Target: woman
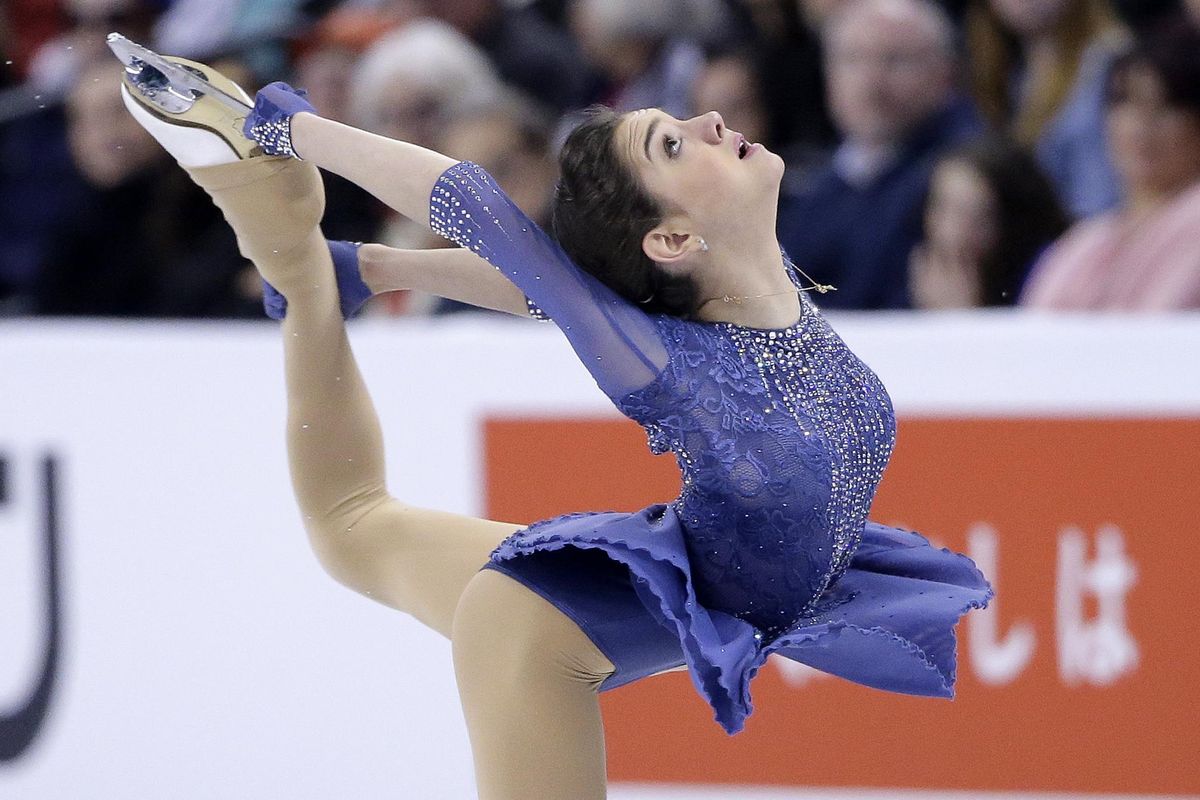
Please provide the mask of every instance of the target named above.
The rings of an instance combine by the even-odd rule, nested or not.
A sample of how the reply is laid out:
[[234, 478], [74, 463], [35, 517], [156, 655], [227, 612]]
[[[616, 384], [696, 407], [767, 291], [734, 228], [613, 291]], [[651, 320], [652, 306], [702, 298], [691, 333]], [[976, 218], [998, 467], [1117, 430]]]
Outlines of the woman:
[[973, 91], [983, 111], [996, 127], [1035, 152], [1037, 158], [1058, 189], [1063, 203], [1074, 216], [1086, 217], [1112, 208], [1118, 201], [1117, 180], [1106, 153], [1102, 121], [1104, 88], [1108, 71], [1115, 57], [1127, 47], [1127, 34], [1107, 0], [972, 0], [966, 12], [966, 37]]
[[941, 157], [934, 169], [924, 215], [925, 240], [910, 255], [910, 294], [915, 308], [934, 309], [1013, 305], [1029, 269], [1044, 250], [1068, 228], [1069, 220], [1059, 204], [1053, 188], [1032, 157], [1024, 149], [1003, 137], [989, 137], [964, 144]]
[[1108, 126], [1113, 158], [1124, 184], [1126, 199], [1117, 211], [1078, 223], [1037, 263], [1021, 296], [1022, 306], [1064, 310], [1168, 311], [1200, 308], [1200, 28], [1180, 18], [1150, 35], [1115, 66], [1108, 99]]
[[[684, 665], [725, 731], [737, 732], [750, 712], [749, 681], [772, 652], [872, 686], [915, 694], [951, 696], [954, 679], [954, 623], [968, 608], [984, 606], [992, 590], [969, 559], [934, 547], [914, 533], [865, 521], [868, 507], [893, 445], [895, 428], [890, 400], [874, 374], [847, 349], [799, 287], [773, 236], [781, 164], [777, 156], [729, 131], [715, 112], [681, 122], [657, 110], [595, 114], [568, 137], [553, 217], [562, 247], [536, 228], [479, 167], [323, 119], [285, 84], [262, 89], [244, 127], [255, 143], [230, 133], [241, 124], [206, 96], [174, 118], [134, 81], [125, 82], [126, 103], [213, 196], [238, 234], [243, 251], [288, 301], [284, 329], [289, 405], [288, 441], [294, 487], [315, 549], [328, 569], [350, 587], [411, 614], [450, 638], [482, 798], [599, 798], [605, 795], [603, 736], [596, 692]], [[528, 299], [556, 321], [605, 394], [649, 432], [652, 450], [676, 452], [685, 480], [680, 498], [633, 513], [584, 513], [521, 526], [415, 509], [392, 498], [385, 489], [379, 427], [346, 340], [338, 280], [348, 293], [362, 288], [353, 248], [336, 247], [335, 264], [317, 227], [321, 200], [316, 165], [337, 172], [464, 247], [429, 255], [424, 286], [466, 302], [524, 313]], [[225, 163], [216, 163], [220, 143], [203, 159], [176, 138], [206, 135], [190, 124], [225, 134]], [[258, 150], [305, 159], [255, 157]]]

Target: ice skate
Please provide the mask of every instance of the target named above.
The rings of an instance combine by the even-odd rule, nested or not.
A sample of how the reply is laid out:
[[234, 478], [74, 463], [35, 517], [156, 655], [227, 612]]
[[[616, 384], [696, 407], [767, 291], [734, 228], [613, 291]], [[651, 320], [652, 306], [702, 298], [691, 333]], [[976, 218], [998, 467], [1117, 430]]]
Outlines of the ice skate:
[[121, 89], [126, 106], [184, 166], [206, 166], [263, 155], [261, 147], [243, 135], [243, 124], [253, 105], [253, 99], [235, 83], [208, 66], [182, 58], [162, 56], [129, 40], [117, 32], [107, 36], [107, 44], [125, 67]]

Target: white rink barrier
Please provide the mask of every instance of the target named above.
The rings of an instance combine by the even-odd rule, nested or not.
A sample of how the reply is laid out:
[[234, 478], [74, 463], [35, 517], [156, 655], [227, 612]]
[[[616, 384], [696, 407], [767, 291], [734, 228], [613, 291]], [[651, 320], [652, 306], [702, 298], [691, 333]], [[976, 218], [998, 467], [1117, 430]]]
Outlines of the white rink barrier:
[[[284, 402], [279, 334], [272, 324], [180, 324], [9, 320], [0, 323], [0, 798], [35, 800], [130, 798], [473, 798], [469, 751], [445, 641], [407, 618], [352, 594], [325, 576], [310, 553], [289, 488], [283, 442]], [[886, 383], [899, 415], [1077, 415], [1200, 416], [1200, 316], [1047, 316], [1014, 311], [935, 314], [829, 314], [837, 331]], [[353, 326], [353, 342], [384, 423], [391, 490], [414, 504], [482, 514], [480, 422], [489, 415], [616, 415], [552, 326], [488, 316], [416, 321], [365, 320]], [[908, 799], [910, 793], [615, 786], [612, 796], [629, 800], [699, 800], [711, 797]], [[47, 574], [48, 542], [54, 542], [57, 574]], [[1039, 795], [972, 793], [972, 797], [1028, 798]], [[59, 625], [48, 656], [50, 611]]]

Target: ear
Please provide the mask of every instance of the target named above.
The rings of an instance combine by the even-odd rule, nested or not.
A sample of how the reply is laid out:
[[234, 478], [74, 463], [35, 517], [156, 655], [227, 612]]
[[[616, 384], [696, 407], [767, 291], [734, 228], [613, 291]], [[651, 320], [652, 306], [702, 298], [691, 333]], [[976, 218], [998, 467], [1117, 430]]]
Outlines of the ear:
[[678, 220], [666, 220], [645, 235], [642, 242], [642, 248], [647, 257], [669, 270], [677, 269], [686, 257], [700, 249], [700, 239], [685, 228], [678, 224]]

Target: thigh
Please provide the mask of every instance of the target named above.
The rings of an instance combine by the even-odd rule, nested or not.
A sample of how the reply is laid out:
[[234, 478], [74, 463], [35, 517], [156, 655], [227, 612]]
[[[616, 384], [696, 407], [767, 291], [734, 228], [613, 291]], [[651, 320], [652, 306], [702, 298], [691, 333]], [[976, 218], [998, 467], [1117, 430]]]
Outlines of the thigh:
[[597, 688], [615, 668], [578, 626], [552, 604], [522, 584], [495, 570], [483, 570], [469, 582], [456, 612], [452, 638], [455, 672], [472, 747], [480, 800], [514, 800], [528, 797], [543, 800], [600, 800], [606, 793], [604, 737]]
[[491, 553], [506, 537], [524, 526], [410, 506], [390, 498], [371, 509], [338, 536], [314, 538], [313, 545], [328, 568], [339, 580], [373, 599], [405, 612], [449, 638], [456, 607], [468, 583], [488, 561]]
[[517, 673], [528, 676], [551, 674], [596, 691], [604, 680], [615, 671], [614, 665], [577, 623], [547, 599], [515, 579], [499, 571], [486, 569], [474, 576], [461, 594], [455, 614], [452, 635], [457, 663], [464, 653], [474, 666], [492, 674]]

